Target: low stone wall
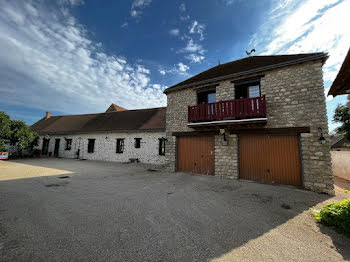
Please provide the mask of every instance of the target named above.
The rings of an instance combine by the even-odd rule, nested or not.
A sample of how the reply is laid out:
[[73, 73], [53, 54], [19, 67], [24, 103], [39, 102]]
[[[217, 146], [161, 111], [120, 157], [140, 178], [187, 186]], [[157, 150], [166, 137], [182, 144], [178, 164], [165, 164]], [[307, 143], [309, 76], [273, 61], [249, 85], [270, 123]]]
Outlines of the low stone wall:
[[331, 151], [332, 160], [332, 164], [333, 172], [334, 176], [337, 176], [346, 179], [350, 181], [350, 151]]

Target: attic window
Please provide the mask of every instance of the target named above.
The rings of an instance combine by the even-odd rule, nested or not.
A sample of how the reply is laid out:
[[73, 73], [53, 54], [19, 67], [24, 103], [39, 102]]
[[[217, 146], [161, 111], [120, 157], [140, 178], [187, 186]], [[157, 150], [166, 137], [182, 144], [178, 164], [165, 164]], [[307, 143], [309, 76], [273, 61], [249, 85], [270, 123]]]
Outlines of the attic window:
[[135, 138], [135, 144], [134, 142], [135, 148], [140, 148], [141, 146], [141, 138]]

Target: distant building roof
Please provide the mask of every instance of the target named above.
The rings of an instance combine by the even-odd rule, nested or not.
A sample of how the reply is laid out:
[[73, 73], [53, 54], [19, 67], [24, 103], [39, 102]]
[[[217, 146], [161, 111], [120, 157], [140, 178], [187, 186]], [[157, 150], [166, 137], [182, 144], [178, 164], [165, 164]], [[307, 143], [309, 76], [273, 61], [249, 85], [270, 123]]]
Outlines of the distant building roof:
[[134, 110], [130, 110], [92, 114], [74, 115], [52, 116], [48, 118], [45, 117], [40, 120], [31, 126], [32, 130], [36, 131], [40, 134], [66, 134], [89, 133], [109, 132], [158, 131], [164, 131], [165, 129], [166, 107], [157, 108]]
[[331, 95], [335, 97], [335, 96], [345, 94], [350, 94], [350, 47], [348, 51], [348, 52], [338, 73], [336, 78], [333, 83], [327, 95]]
[[326, 53], [321, 52], [319, 53], [296, 54], [290, 55], [282, 55], [260, 56], [254, 56], [248, 57], [223, 64], [218, 65], [177, 84], [166, 89], [165, 89], [164, 93], [186, 88], [193, 86], [209, 83], [249, 74], [257, 73], [277, 68], [300, 63], [315, 60], [322, 59], [324, 63], [328, 56]]
[[344, 134], [339, 134], [332, 136], [330, 139], [331, 146], [330, 144], [331, 149], [338, 148], [342, 148], [346, 146], [344, 145], [350, 142], [350, 141], [349, 141], [345, 138]]
[[117, 105], [113, 103], [112, 103], [106, 111], [107, 112], [123, 111], [128, 110], [124, 108]]

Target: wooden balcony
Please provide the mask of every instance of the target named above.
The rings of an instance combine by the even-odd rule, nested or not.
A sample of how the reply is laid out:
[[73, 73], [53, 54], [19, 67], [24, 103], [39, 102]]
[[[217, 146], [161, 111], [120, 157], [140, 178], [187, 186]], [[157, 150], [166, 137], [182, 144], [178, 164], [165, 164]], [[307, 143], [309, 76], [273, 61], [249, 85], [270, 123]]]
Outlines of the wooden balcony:
[[221, 101], [213, 103], [202, 104], [193, 106], [188, 106], [188, 123], [213, 122], [211, 121], [219, 122], [217, 121], [228, 122], [225, 120], [239, 120], [244, 121], [252, 119], [262, 118], [266, 120], [266, 103], [265, 96], [254, 98], [249, 98], [237, 99], [225, 101]]

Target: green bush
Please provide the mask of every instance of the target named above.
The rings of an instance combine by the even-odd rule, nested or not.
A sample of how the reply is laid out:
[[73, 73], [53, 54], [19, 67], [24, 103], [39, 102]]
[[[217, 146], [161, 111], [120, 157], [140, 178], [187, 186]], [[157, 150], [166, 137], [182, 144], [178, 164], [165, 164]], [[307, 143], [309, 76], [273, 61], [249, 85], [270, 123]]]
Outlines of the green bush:
[[328, 204], [323, 207], [319, 213], [315, 213], [315, 218], [320, 222], [326, 225], [330, 226], [334, 228], [338, 231], [343, 233], [347, 236], [350, 237], [350, 199], [346, 199], [341, 202], [336, 202]]

